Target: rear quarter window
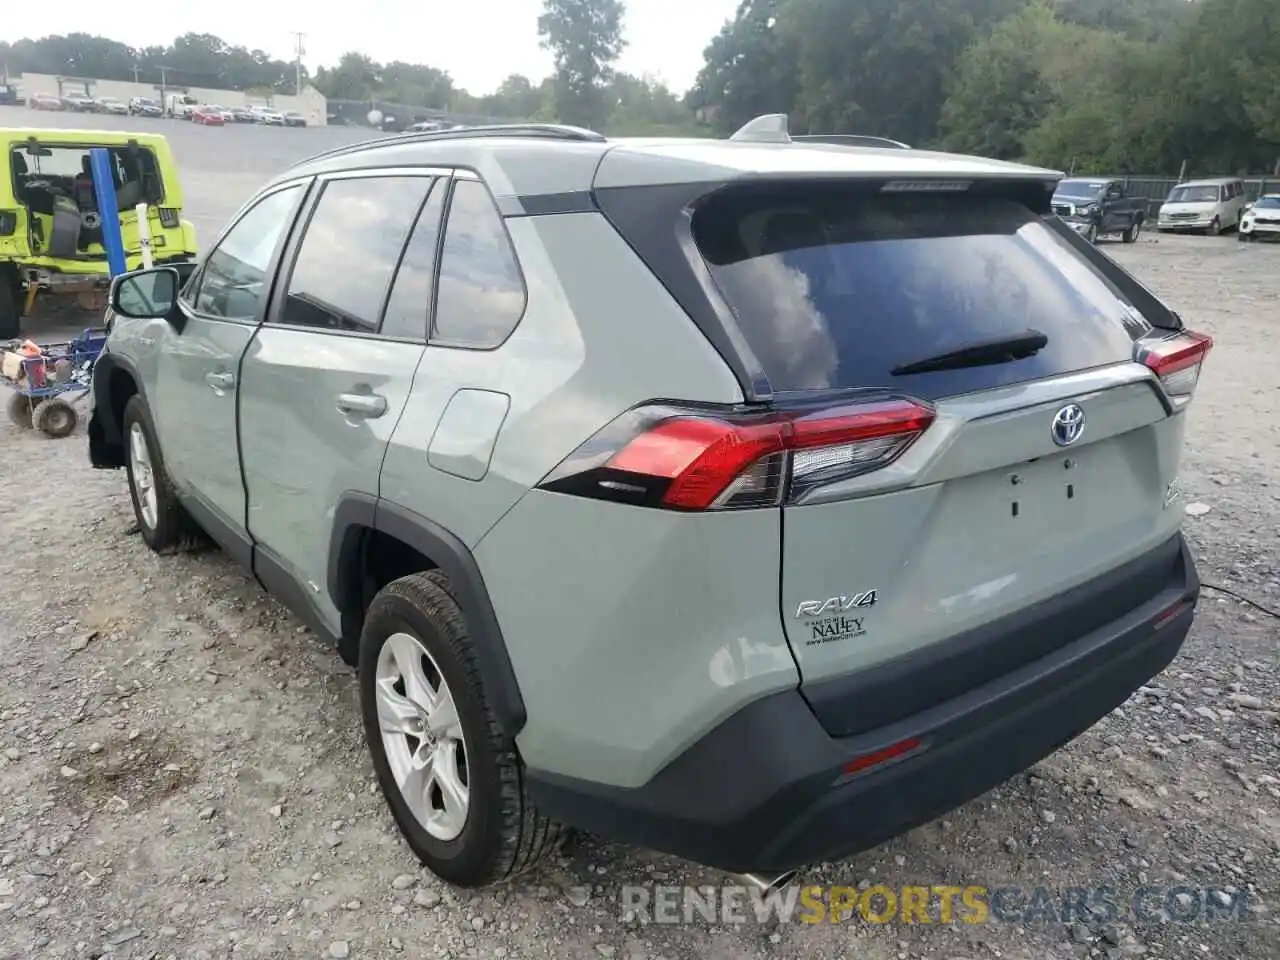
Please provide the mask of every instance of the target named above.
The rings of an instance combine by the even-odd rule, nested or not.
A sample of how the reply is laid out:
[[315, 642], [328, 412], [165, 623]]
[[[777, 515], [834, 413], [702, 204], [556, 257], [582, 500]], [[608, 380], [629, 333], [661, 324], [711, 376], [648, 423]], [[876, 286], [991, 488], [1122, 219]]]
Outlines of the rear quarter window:
[[[1145, 326], [1115, 288], [1034, 212], [1017, 200], [965, 194], [883, 194], [874, 186], [823, 185], [782, 188], [728, 188], [698, 207], [692, 223], [696, 245], [774, 390], [781, 393], [856, 388], [899, 390], [932, 399], [1068, 373], [1131, 359], [1135, 333]], [[1028, 328], [1045, 334], [1049, 343], [1035, 356], [991, 365], [904, 375], [892, 373], [899, 366], [982, 341], [1024, 333]]]

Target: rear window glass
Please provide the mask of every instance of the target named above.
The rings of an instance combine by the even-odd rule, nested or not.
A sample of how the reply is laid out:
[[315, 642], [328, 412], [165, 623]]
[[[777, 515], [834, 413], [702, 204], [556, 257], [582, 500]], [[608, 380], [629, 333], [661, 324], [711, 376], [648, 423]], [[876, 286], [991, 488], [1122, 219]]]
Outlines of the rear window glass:
[[[1035, 213], [1015, 200], [956, 194], [883, 194], [872, 187], [824, 187], [725, 190], [700, 207], [692, 222], [697, 246], [775, 392], [857, 388], [893, 389], [933, 399], [1125, 361], [1145, 324], [1114, 287]], [[895, 368], [980, 342], [1023, 334], [1030, 329], [1046, 335], [1048, 342], [1035, 356], [990, 365], [894, 375]]]

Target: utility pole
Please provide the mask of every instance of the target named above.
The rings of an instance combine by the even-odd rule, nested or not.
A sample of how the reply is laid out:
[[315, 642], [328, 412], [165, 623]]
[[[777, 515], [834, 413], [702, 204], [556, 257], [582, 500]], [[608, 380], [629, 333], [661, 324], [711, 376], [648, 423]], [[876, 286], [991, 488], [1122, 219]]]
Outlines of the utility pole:
[[302, 92], [302, 57], [304, 53], [303, 43], [304, 33], [295, 31], [291, 34], [296, 37], [295, 50], [295, 95], [300, 95]]
[[139, 78], [140, 70], [139, 66], [135, 63], [131, 68], [134, 76], [134, 80], [135, 84], [140, 82]]
[[162, 65], [158, 67], [160, 74], [160, 87], [162, 111], [166, 109], [167, 89], [167, 73], [171, 68]]

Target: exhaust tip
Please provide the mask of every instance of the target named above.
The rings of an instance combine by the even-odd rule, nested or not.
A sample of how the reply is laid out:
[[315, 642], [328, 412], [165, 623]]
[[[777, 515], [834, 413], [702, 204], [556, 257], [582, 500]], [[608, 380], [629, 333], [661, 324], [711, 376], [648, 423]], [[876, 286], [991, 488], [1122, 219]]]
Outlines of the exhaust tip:
[[792, 884], [797, 876], [797, 871], [790, 870], [775, 874], [745, 873], [735, 875], [740, 881], [765, 893], [786, 888]]

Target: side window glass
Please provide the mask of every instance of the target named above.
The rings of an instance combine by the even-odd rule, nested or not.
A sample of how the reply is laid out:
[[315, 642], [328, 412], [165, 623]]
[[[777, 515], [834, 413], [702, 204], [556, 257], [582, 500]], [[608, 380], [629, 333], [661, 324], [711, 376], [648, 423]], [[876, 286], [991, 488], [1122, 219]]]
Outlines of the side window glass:
[[446, 180], [436, 182], [419, 216], [398, 268], [379, 332], [384, 336], [425, 340], [435, 275], [435, 262], [441, 217], [448, 185]]
[[327, 182], [306, 228], [289, 279], [287, 293], [278, 322], [291, 325], [370, 333], [377, 331], [383, 300], [410, 227], [432, 181], [425, 177], [400, 177], [345, 178]]
[[526, 293], [516, 257], [500, 215], [485, 186], [477, 181], [457, 180], [448, 211], [440, 270], [433, 338], [467, 346], [492, 347], [504, 341], [519, 321], [525, 309]]
[[280, 190], [265, 197], [244, 215], [207, 257], [191, 305], [196, 312], [210, 317], [251, 322], [257, 317], [269, 284], [266, 272], [282, 234], [289, 223], [303, 187], [299, 185]]

